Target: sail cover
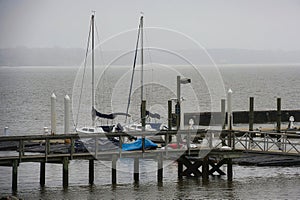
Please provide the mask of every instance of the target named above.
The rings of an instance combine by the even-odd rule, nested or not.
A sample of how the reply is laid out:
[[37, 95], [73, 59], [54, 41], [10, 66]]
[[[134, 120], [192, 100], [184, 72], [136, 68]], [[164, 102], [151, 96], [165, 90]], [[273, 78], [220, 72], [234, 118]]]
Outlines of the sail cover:
[[160, 115], [157, 113], [151, 113], [150, 111], [146, 111], [146, 116], [148, 116], [152, 118], [160, 119]]
[[113, 119], [118, 116], [126, 116], [130, 117], [130, 115], [129, 114], [118, 112], [120, 113], [115, 113], [105, 114], [98, 111], [93, 107], [92, 110], [92, 117], [95, 118], [96, 116], [100, 118], [111, 119]]

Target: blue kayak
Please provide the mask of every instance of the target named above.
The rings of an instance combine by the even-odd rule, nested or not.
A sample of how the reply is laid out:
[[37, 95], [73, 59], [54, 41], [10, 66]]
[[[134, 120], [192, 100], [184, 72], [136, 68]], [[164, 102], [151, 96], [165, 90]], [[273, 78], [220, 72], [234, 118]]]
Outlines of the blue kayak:
[[[142, 139], [140, 138], [135, 141], [131, 143], [128, 143], [122, 144], [122, 150], [126, 151], [141, 150], [142, 148]], [[154, 143], [150, 140], [145, 138], [145, 149], [154, 149], [158, 147], [158, 145]]]

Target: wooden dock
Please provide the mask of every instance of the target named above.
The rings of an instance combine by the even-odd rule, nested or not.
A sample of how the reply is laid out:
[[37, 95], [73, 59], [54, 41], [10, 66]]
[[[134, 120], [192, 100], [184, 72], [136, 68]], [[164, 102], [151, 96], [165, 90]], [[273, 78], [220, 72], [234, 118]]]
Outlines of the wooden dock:
[[[62, 164], [63, 174], [63, 178], [62, 182], [63, 187], [68, 187], [69, 162], [72, 160], [87, 160], [89, 163], [89, 175], [88, 180], [89, 184], [94, 184], [94, 160], [107, 160], [111, 161], [112, 175], [111, 173], [112, 184], [117, 184], [117, 160], [121, 158], [132, 158], [134, 161], [134, 181], [139, 181], [139, 159], [151, 159], [157, 163], [157, 182], [163, 182], [163, 164], [164, 160], [173, 160], [178, 162], [178, 179], [184, 176], [195, 177], [201, 177], [205, 180], [208, 180], [209, 175], [216, 173], [220, 175], [226, 175], [219, 167], [225, 164], [229, 167], [227, 171], [228, 180], [232, 180], [232, 158], [240, 157], [241, 153], [237, 151], [214, 149], [206, 147], [179, 149], [161, 149], [151, 150], [143, 149], [135, 151], [124, 151], [120, 148], [114, 150], [104, 151], [99, 151], [98, 145], [88, 151], [78, 151], [75, 146], [75, 141], [82, 139], [91, 139], [97, 141], [99, 138], [112, 136], [119, 137], [129, 136], [125, 133], [109, 133], [105, 135], [100, 135], [94, 134], [86, 136], [81, 136], [77, 134], [51, 135], [17, 136], [0, 137], [0, 144], [6, 142], [18, 142], [17, 150], [14, 155], [8, 155], [2, 154], [0, 157], [0, 166], [7, 166], [12, 167], [12, 187], [13, 191], [17, 191], [17, 186], [18, 168], [22, 162], [36, 162], [40, 163], [40, 185], [45, 186], [45, 173], [46, 163], [55, 163]], [[26, 152], [27, 144], [31, 146], [36, 142], [40, 149], [45, 149], [39, 153], [34, 154]], [[153, 134], [148, 132], [137, 132], [131, 134], [145, 138]], [[178, 131], [164, 131], [157, 134], [163, 134], [167, 138], [171, 135], [176, 135]], [[57, 145], [63, 146], [68, 151], [55, 151]], [[70, 141], [70, 143], [65, 144], [53, 143], [53, 141]], [[180, 134], [188, 134], [188, 131], [181, 131]], [[211, 170], [208, 169], [211, 165]]]
[[[121, 147], [122, 143], [119, 144], [119, 148], [113, 150], [101, 151], [97, 145], [87, 151], [77, 148], [75, 144], [79, 139], [90, 139], [96, 142], [99, 138], [108, 137], [126, 137], [129, 133], [115, 133], [82, 135], [74, 134], [50, 135], [12, 136], [0, 137], [0, 144], [7, 142], [13, 142], [18, 143], [17, 148], [14, 155], [6, 155], [2, 153], [0, 157], [0, 166], [7, 166], [12, 167], [12, 187], [13, 191], [17, 190], [18, 167], [24, 162], [36, 162], [40, 163], [40, 185], [45, 186], [45, 173], [46, 163], [57, 163], [62, 164], [62, 170], [63, 178], [62, 183], [63, 187], [68, 187], [69, 162], [72, 160], [85, 160], [89, 162], [89, 170], [88, 184], [94, 184], [94, 160], [106, 160], [111, 161], [111, 184], [117, 184], [117, 161], [121, 158], [130, 158], [134, 160], [134, 181], [139, 182], [139, 159], [150, 159], [157, 163], [157, 182], [163, 182], [163, 166], [164, 160], [173, 160], [178, 163], [178, 178], [180, 179], [185, 176], [190, 177], [202, 178], [203, 181], [208, 181], [210, 175], [227, 175], [228, 180], [232, 180], [232, 166], [233, 160], [243, 156], [243, 152], [259, 152], [267, 154], [273, 154], [275, 153], [288, 156], [295, 156], [300, 157], [300, 135], [285, 133], [272, 133], [253, 131], [223, 131], [211, 130], [206, 132], [202, 138], [208, 140], [208, 146], [199, 146], [195, 148], [191, 148], [189, 143], [186, 143], [186, 148], [168, 149], [169, 148], [150, 150], [144, 148], [134, 151], [123, 151]], [[203, 130], [174, 130], [170, 131], [160, 131], [157, 135], [164, 135], [166, 139], [170, 136], [185, 136], [190, 139], [197, 136], [200, 132], [203, 136]], [[154, 134], [150, 132], [135, 132], [129, 134], [137, 137], [146, 138]], [[36, 144], [40, 150], [33, 154], [26, 151], [28, 145], [31, 147]], [[227, 169], [226, 173], [219, 168], [223, 165], [227, 165]], [[217, 137], [218, 143], [213, 145], [212, 143], [213, 137]], [[57, 151], [58, 146], [64, 150]], [[164, 145], [168, 146], [168, 139]]]

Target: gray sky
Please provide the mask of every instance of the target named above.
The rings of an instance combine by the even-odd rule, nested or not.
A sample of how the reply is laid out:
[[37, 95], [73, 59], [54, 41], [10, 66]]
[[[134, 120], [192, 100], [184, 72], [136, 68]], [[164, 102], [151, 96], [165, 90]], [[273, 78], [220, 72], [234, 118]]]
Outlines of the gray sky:
[[[95, 10], [98, 29], [102, 40], [120, 32], [130, 29], [137, 28], [140, 12], [144, 12], [146, 27], [161, 27], [176, 30], [190, 36], [207, 48], [235, 48], [269, 50], [300, 50], [300, 1], [296, 0], [200, 0], [128, 0], [106, 0], [22, 0], [0, 0], [0, 48], [14, 47], [18, 46], [35, 47], [68, 47], [85, 48], [91, 10]], [[134, 44], [134, 42], [121, 41], [106, 48], [116, 49], [122, 45]], [[159, 35], [148, 35], [150, 41], [159, 40]], [[178, 48], [183, 44], [178, 43]]]

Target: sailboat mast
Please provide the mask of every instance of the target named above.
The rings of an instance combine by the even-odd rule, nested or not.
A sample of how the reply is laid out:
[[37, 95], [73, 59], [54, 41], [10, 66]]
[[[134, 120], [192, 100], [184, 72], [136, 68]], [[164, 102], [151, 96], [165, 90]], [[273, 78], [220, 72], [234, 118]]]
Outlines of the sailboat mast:
[[144, 80], [142, 79], [144, 79], [143, 75], [144, 75], [143, 71], [144, 73], [144, 68], [143, 63], [144, 65], [143, 61], [144, 63], [143, 52], [143, 14], [140, 19], [140, 23], [141, 39], [141, 104], [144, 99], [143, 96], [143, 84]]
[[[92, 29], [92, 64], [91, 62], [92, 66], [92, 108], [94, 108], [95, 104], [94, 83], [94, 13], [91, 17]], [[93, 117], [92, 122], [92, 126], [96, 125], [95, 124], [95, 120]]]

